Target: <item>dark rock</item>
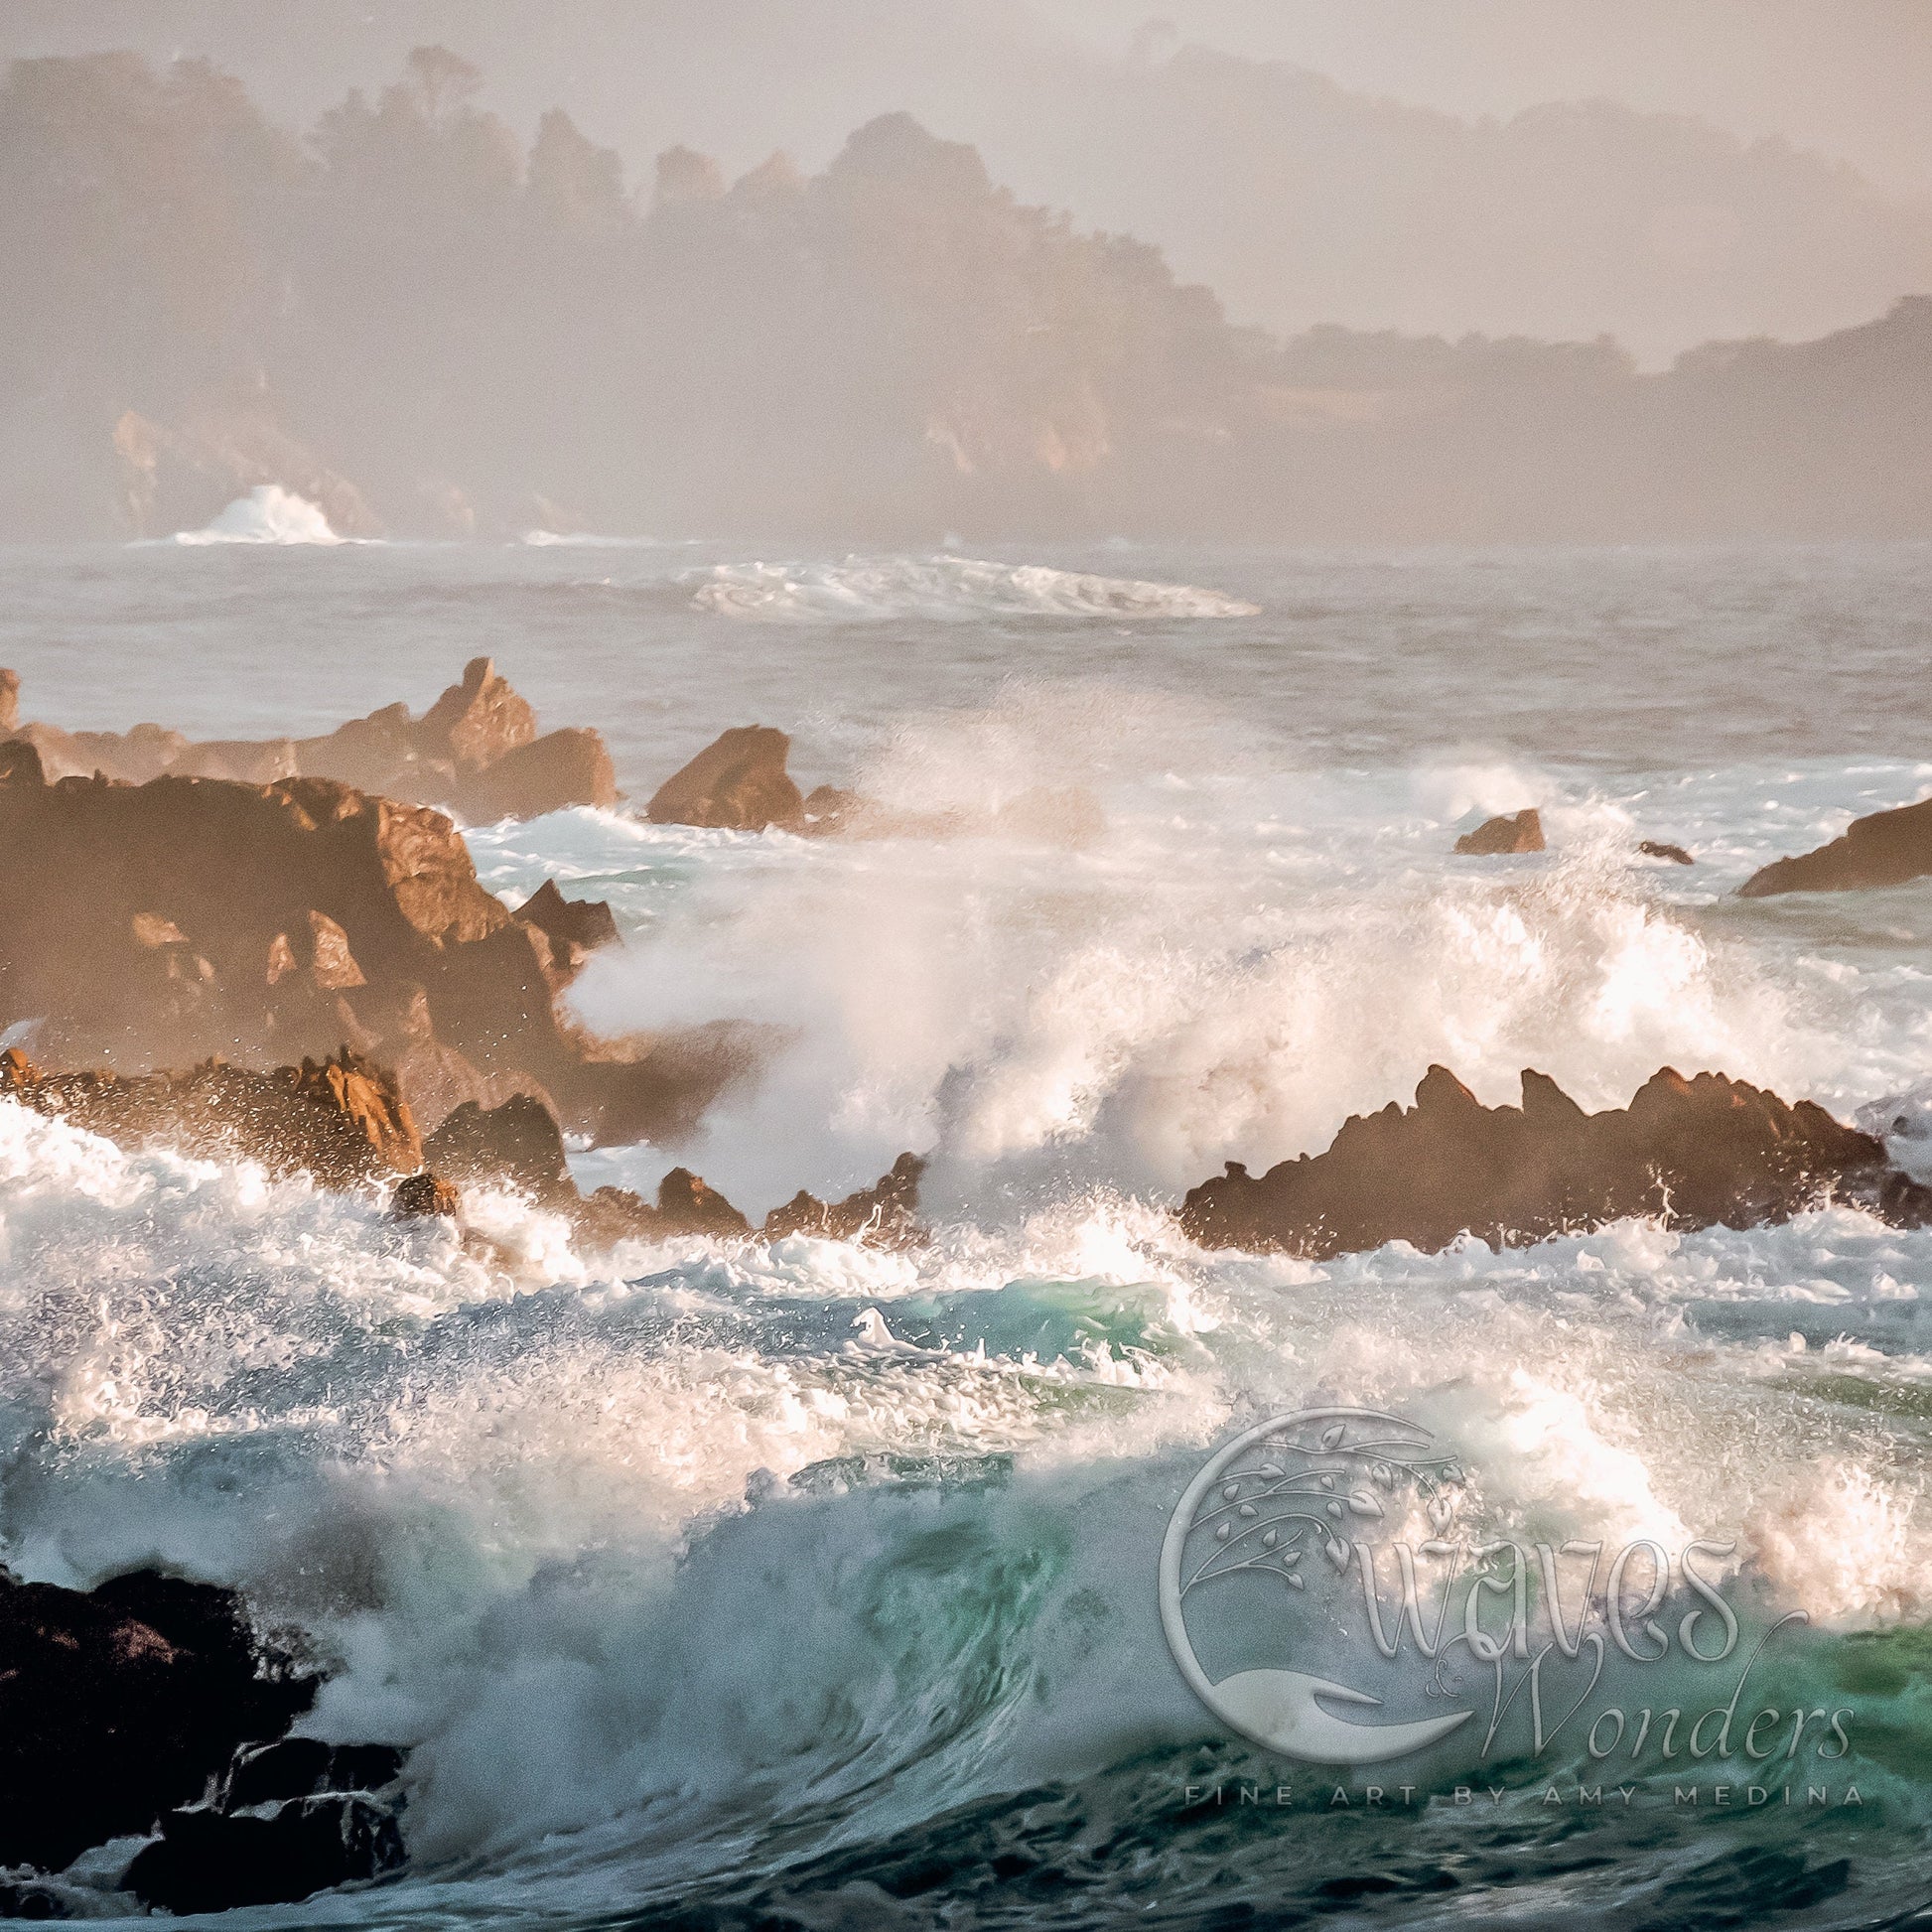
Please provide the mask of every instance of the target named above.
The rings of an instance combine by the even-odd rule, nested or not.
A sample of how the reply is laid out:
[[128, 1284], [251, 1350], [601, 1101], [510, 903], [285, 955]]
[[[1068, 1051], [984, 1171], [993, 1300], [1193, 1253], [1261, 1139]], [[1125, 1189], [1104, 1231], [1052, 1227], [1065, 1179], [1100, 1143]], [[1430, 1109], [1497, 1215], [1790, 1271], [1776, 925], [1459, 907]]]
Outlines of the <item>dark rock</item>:
[[81, 1593], [48, 1585], [0, 1581], [0, 1863], [59, 1870], [85, 1849], [115, 1837], [149, 1832], [162, 1811], [198, 1799], [241, 1743], [278, 1735], [314, 1699], [317, 1684], [287, 1654], [259, 1645], [234, 1592], [142, 1571]]
[[249, 1905], [293, 1902], [344, 1883], [379, 1876], [404, 1864], [405, 1853], [395, 1810], [362, 1794], [334, 1793], [292, 1800], [267, 1815], [233, 1814], [209, 1808], [175, 1810], [163, 1816], [161, 1839], [138, 1854], [119, 1882], [147, 1905], [182, 1914], [221, 1911]]
[[1238, 1165], [1188, 1192], [1179, 1216], [1185, 1230], [1205, 1246], [1282, 1249], [1315, 1258], [1369, 1250], [1398, 1239], [1437, 1252], [1466, 1231], [1494, 1243], [1590, 1228], [1624, 1216], [1655, 1216], [1675, 1227], [1747, 1226], [1782, 1220], [1830, 1196], [1858, 1201], [1916, 1225], [1932, 1210], [1932, 1195], [1889, 1168], [1883, 1146], [1806, 1101], [1791, 1106], [1773, 1094], [1711, 1072], [1688, 1080], [1666, 1067], [1645, 1084], [1626, 1109], [1587, 1115], [1545, 1075], [1524, 1070], [1521, 1108], [1485, 1108], [1443, 1067], [1431, 1067], [1409, 1111], [1395, 1105], [1346, 1121], [1326, 1153], [1281, 1164], [1257, 1178]]
[[478, 882], [470, 854], [447, 816], [310, 777], [263, 786], [165, 776], [140, 787], [79, 779], [34, 784], [30, 752], [16, 749], [0, 796], [0, 850], [6, 854], [6, 891], [0, 895], [0, 1024], [37, 1019], [36, 1050], [45, 1065], [136, 1069], [190, 1066], [214, 1054], [268, 1064], [331, 1053], [345, 1042], [396, 1064], [409, 1098], [424, 1045], [435, 1042], [440, 1103], [462, 1066], [496, 1086], [462, 1096], [499, 1100], [510, 1090], [541, 1089], [578, 1130], [625, 1140], [684, 1131], [713, 1096], [755, 1062], [759, 1037], [741, 1028], [700, 1029], [677, 1038], [599, 1043], [559, 1019], [553, 1000], [559, 977], [547, 935], [516, 918]]
[[460, 1210], [460, 1191], [451, 1183], [426, 1170], [417, 1173], [405, 1176], [397, 1185], [391, 1197], [390, 1212], [396, 1219], [433, 1218], [455, 1218]]
[[1639, 852], [1645, 856], [1687, 866], [1695, 864], [1694, 856], [1679, 845], [1645, 839], [1639, 843]]
[[619, 796], [612, 760], [599, 732], [565, 727], [501, 757], [455, 792], [454, 807], [471, 823], [484, 823], [507, 817], [527, 819], [575, 806], [611, 807]]
[[785, 769], [790, 741], [785, 733], [772, 728], [754, 726], [729, 729], [663, 784], [648, 802], [647, 815], [653, 823], [679, 823], [700, 827], [754, 831], [769, 828], [796, 829], [802, 822], [804, 799]]
[[324, 1185], [343, 1187], [387, 1172], [407, 1172], [421, 1165], [422, 1149], [410, 1111], [388, 1072], [348, 1052], [263, 1074], [211, 1060], [187, 1072], [121, 1076], [108, 1072], [42, 1072], [17, 1048], [0, 1053], [0, 1094], [128, 1147], [157, 1143], [203, 1158], [253, 1157], [277, 1174], [308, 1171]]
[[286, 1737], [266, 1743], [244, 1747], [237, 1752], [217, 1792], [218, 1809], [228, 1812], [327, 1793], [375, 1792], [399, 1779], [407, 1754], [398, 1747], [380, 1744], [333, 1744], [310, 1737]]
[[0, 744], [0, 786], [14, 785], [37, 788], [46, 784], [43, 764], [36, 747], [24, 739], [11, 739]]
[[507, 1185], [529, 1192], [536, 1200], [548, 1202], [567, 1195], [574, 1200], [577, 1193], [569, 1174], [561, 1132], [551, 1112], [532, 1097], [518, 1094], [487, 1111], [469, 1101], [455, 1109], [423, 1147], [425, 1160], [434, 1171], [462, 1184]]
[[657, 1207], [659, 1232], [697, 1234], [724, 1237], [747, 1235], [752, 1231], [747, 1217], [701, 1178], [682, 1167], [674, 1168], [660, 1181]]
[[1473, 831], [1457, 839], [1454, 848], [1456, 854], [1466, 856], [1496, 856], [1540, 852], [1546, 848], [1539, 812], [1533, 807], [1514, 814], [1492, 817]]
[[840, 1240], [869, 1238], [883, 1245], [896, 1245], [916, 1238], [918, 1231], [915, 1217], [919, 1182], [926, 1165], [921, 1159], [907, 1152], [898, 1157], [892, 1170], [872, 1186], [829, 1204], [802, 1190], [767, 1216], [760, 1233], [769, 1240], [800, 1232]]
[[1932, 873], [1932, 799], [1856, 819], [1843, 836], [1806, 854], [1779, 859], [1756, 873], [1739, 889], [1740, 897], [1755, 897], [1798, 892], [1829, 892], [1875, 889], [1901, 884]]
[[73, 1916], [70, 1904], [63, 1895], [45, 1884], [9, 1879], [0, 1881], [0, 1919], [16, 1919], [36, 1921], [68, 1920]]
[[608, 901], [565, 898], [554, 880], [547, 880], [515, 913], [520, 921], [537, 927], [553, 941], [586, 953], [619, 942], [620, 932]]

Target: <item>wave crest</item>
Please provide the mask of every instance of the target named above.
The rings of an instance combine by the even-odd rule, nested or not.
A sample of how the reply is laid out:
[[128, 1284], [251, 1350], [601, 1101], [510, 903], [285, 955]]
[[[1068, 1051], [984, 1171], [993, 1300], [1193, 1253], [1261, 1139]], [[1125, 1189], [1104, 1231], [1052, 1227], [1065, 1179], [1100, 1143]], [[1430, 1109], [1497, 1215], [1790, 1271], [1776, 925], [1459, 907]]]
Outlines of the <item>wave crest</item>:
[[1226, 619], [1259, 615], [1259, 607], [1212, 590], [1064, 571], [1042, 565], [1018, 565], [943, 554], [929, 557], [848, 557], [842, 563], [721, 564], [682, 577], [695, 607], [734, 618], [774, 621], [879, 621], [911, 618], [966, 621], [991, 617], [1101, 618], [1119, 620]]

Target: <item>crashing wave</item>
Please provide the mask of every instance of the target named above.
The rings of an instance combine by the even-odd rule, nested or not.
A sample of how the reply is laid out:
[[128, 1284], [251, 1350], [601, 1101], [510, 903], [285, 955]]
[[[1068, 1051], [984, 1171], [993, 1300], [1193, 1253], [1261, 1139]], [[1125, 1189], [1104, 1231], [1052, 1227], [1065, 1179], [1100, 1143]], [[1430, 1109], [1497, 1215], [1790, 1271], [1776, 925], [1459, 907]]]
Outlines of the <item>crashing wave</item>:
[[231, 501], [205, 529], [178, 533], [173, 540], [180, 545], [207, 545], [232, 543], [336, 545], [349, 540], [333, 531], [323, 510], [313, 502], [275, 483], [255, 485], [246, 496]]
[[735, 618], [783, 621], [877, 621], [912, 618], [965, 621], [1009, 617], [1048, 617], [1147, 620], [1222, 619], [1257, 616], [1259, 607], [1213, 590], [1070, 572], [1041, 565], [1017, 565], [942, 554], [928, 557], [850, 557], [839, 563], [720, 564], [678, 580], [691, 589], [693, 606]]

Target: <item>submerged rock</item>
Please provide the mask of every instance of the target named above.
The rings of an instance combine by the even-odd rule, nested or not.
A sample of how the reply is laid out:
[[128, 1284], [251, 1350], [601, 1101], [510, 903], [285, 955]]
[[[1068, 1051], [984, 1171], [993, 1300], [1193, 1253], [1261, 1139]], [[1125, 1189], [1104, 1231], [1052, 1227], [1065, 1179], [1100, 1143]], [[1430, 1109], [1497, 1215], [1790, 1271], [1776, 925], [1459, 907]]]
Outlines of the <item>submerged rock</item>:
[[457, 1186], [427, 1170], [403, 1177], [391, 1195], [390, 1212], [397, 1220], [455, 1218], [460, 1212], [461, 1196]]
[[1257, 1178], [1238, 1164], [1188, 1192], [1179, 1215], [1184, 1229], [1203, 1246], [1281, 1249], [1313, 1258], [1370, 1250], [1398, 1239], [1437, 1252], [1467, 1231], [1492, 1244], [1587, 1229], [1626, 1216], [1656, 1216], [1674, 1227], [1748, 1226], [1784, 1219], [1829, 1197], [1853, 1200], [1914, 1225], [1932, 1215], [1932, 1195], [1890, 1167], [1880, 1141], [1843, 1125], [1823, 1109], [1709, 1072], [1688, 1080], [1666, 1067], [1643, 1086], [1625, 1109], [1587, 1114], [1545, 1075], [1524, 1070], [1521, 1107], [1484, 1108], [1448, 1070], [1432, 1065], [1408, 1111], [1396, 1105], [1346, 1121], [1326, 1153], [1280, 1164]]
[[1693, 855], [1679, 845], [1645, 839], [1639, 843], [1638, 851], [1644, 856], [1687, 866], [1696, 864]]
[[1541, 852], [1546, 846], [1538, 809], [1528, 808], [1515, 814], [1492, 817], [1471, 832], [1457, 839], [1454, 848], [1456, 854], [1466, 856], [1497, 856]]
[[181, 733], [142, 723], [126, 733], [72, 733], [45, 723], [19, 724], [16, 674], [1, 671], [0, 735], [32, 745], [49, 780], [96, 775], [138, 785], [167, 774], [264, 784], [291, 777], [328, 778], [409, 803], [452, 806], [473, 819], [534, 816], [575, 805], [610, 805], [618, 798], [612, 761], [597, 731], [570, 728], [539, 735], [534, 711], [484, 657], [478, 657], [418, 720], [399, 702], [314, 738], [192, 742]]
[[87, 1592], [0, 1579], [0, 1863], [59, 1871], [86, 1849], [117, 1837], [150, 1832], [162, 1811], [198, 1799], [242, 1743], [276, 1737], [313, 1702], [318, 1685], [287, 1653], [259, 1642], [234, 1591], [142, 1572], [112, 1580]]
[[759, 831], [774, 826], [794, 830], [802, 823], [804, 799], [786, 769], [790, 741], [786, 734], [773, 728], [752, 726], [729, 729], [661, 785], [647, 805], [647, 817], [654, 823], [684, 824], [704, 828]]
[[1806, 854], [1778, 859], [1757, 872], [1738, 889], [1740, 897], [1755, 897], [1798, 892], [1834, 892], [1884, 888], [1932, 874], [1932, 798], [1911, 805], [1856, 819], [1843, 836]]

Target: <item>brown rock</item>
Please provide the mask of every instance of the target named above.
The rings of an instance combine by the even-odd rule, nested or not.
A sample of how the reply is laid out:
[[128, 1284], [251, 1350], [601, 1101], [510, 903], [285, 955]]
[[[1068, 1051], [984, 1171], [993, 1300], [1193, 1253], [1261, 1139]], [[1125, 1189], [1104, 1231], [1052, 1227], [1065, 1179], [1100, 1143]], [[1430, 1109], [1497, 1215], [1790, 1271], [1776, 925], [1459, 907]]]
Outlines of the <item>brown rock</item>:
[[565, 898], [554, 880], [547, 880], [516, 912], [517, 919], [540, 929], [555, 943], [571, 947], [583, 954], [620, 941], [619, 929], [608, 901]]
[[37, 789], [46, 783], [43, 763], [36, 747], [30, 741], [15, 739], [0, 743], [0, 786], [16, 785]]
[[771, 826], [795, 830], [802, 821], [804, 800], [785, 768], [790, 742], [786, 734], [773, 728], [754, 726], [729, 729], [661, 786], [647, 805], [647, 815], [653, 823], [677, 823], [708, 828], [759, 831]]
[[1828, 892], [1878, 889], [1932, 874], [1932, 798], [1919, 803], [1856, 819], [1843, 836], [1806, 854], [1779, 859], [1756, 873], [1739, 890], [1740, 897], [1755, 897], [1795, 892]]
[[403, 1177], [391, 1196], [390, 1212], [395, 1219], [433, 1218], [455, 1218], [459, 1212], [461, 1197], [457, 1187], [428, 1170]]
[[1680, 846], [1646, 839], [1640, 842], [1638, 850], [1642, 855], [1686, 866], [1696, 864], [1692, 854]]
[[870, 1239], [881, 1245], [901, 1245], [917, 1237], [916, 1211], [918, 1187], [926, 1163], [908, 1152], [898, 1157], [892, 1170], [874, 1185], [829, 1204], [802, 1190], [767, 1216], [760, 1231], [766, 1240], [802, 1233], [838, 1240]]
[[[166, 776], [140, 787], [71, 779], [51, 786], [32, 783], [30, 748], [0, 786], [0, 851], [7, 853], [6, 890], [0, 897], [0, 1024], [37, 1019], [36, 1049], [45, 1065], [132, 1070], [190, 1065], [215, 1054], [270, 1064], [328, 1053], [345, 1041], [399, 1062], [432, 1039], [496, 1087], [466, 1096], [495, 1100], [536, 1088], [553, 1097], [575, 1129], [625, 1141], [688, 1131], [711, 1098], [755, 1063], [760, 1042], [744, 1029], [712, 1028], [669, 1038], [599, 1043], [560, 1020], [553, 1006], [550, 942], [481, 887], [465, 844], [445, 816], [312, 778], [259, 787]], [[137, 914], [187, 937], [153, 946], [136, 938]]]
[[534, 711], [484, 658], [476, 658], [418, 721], [398, 702], [315, 738], [191, 743], [183, 734], [146, 723], [126, 733], [70, 733], [41, 722], [19, 726], [16, 678], [11, 715], [0, 734], [32, 743], [48, 780], [96, 774], [139, 785], [165, 773], [262, 784], [300, 775], [329, 778], [407, 803], [456, 805], [473, 817], [531, 816], [577, 803], [610, 804], [618, 797], [608, 753], [596, 731], [563, 731], [538, 739]]
[[1454, 848], [1456, 854], [1466, 856], [1494, 856], [1541, 852], [1546, 848], [1539, 812], [1533, 807], [1514, 814], [1492, 817], [1473, 831], [1457, 839]]
[[458, 788], [453, 802], [469, 822], [483, 823], [505, 817], [530, 818], [576, 806], [610, 807], [619, 800], [615, 770], [600, 734], [593, 730], [562, 728], [506, 754]]
[[549, 1110], [531, 1096], [516, 1094], [487, 1111], [471, 1101], [458, 1106], [424, 1144], [425, 1162], [438, 1173], [462, 1184], [505, 1185], [526, 1191], [542, 1204], [577, 1198], [577, 1191], [569, 1173], [561, 1131]]
[[536, 716], [531, 706], [496, 672], [491, 658], [482, 655], [466, 664], [461, 682], [447, 689], [425, 714], [414, 732], [418, 747], [426, 756], [448, 759], [460, 771], [475, 771], [531, 743], [537, 738]]
[[21, 680], [17, 672], [9, 668], [0, 668], [0, 737], [11, 735], [19, 725], [18, 697]]
[[1645, 1084], [1626, 1109], [1587, 1115], [1546, 1076], [1525, 1069], [1521, 1108], [1485, 1108], [1443, 1067], [1431, 1067], [1409, 1111], [1395, 1106], [1346, 1121], [1326, 1153], [1281, 1164], [1257, 1178], [1232, 1162], [1225, 1175], [1189, 1190], [1180, 1213], [1182, 1225], [1202, 1245], [1286, 1250], [1315, 1258], [1369, 1250], [1398, 1239], [1437, 1252], [1466, 1231], [1494, 1244], [1586, 1229], [1625, 1216], [1655, 1216], [1676, 1227], [1748, 1226], [1783, 1219], [1830, 1196], [1859, 1200], [1914, 1225], [1932, 1209], [1932, 1190], [1918, 1188], [1888, 1167], [1883, 1146], [1806, 1101], [1791, 1106], [1773, 1094], [1711, 1072], [1688, 1080], [1666, 1067]]
[[673, 1168], [660, 1182], [657, 1207], [661, 1232], [698, 1234], [725, 1237], [748, 1235], [752, 1230], [746, 1217], [698, 1176], [681, 1167]]
[[342, 1188], [388, 1172], [409, 1172], [422, 1165], [422, 1150], [413, 1119], [388, 1073], [348, 1052], [263, 1074], [211, 1060], [185, 1072], [122, 1076], [101, 1072], [43, 1072], [15, 1048], [0, 1054], [0, 1094], [124, 1146], [164, 1145], [204, 1159], [253, 1158], [277, 1175], [307, 1171], [323, 1185]]

